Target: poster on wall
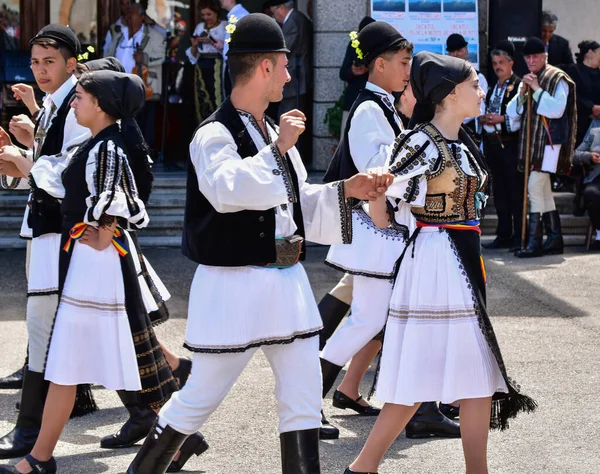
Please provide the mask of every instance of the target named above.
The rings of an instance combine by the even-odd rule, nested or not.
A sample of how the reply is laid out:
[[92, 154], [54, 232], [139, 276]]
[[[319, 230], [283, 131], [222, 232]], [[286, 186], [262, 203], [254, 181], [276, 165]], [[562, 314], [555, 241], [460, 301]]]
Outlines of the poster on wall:
[[469, 45], [469, 59], [478, 70], [479, 66], [479, 32], [477, 0], [371, 0], [371, 15], [375, 20], [388, 22], [392, 25], [415, 46], [415, 54], [424, 50], [442, 54], [447, 54], [445, 45], [447, 37], [453, 33], [458, 33], [464, 36]]

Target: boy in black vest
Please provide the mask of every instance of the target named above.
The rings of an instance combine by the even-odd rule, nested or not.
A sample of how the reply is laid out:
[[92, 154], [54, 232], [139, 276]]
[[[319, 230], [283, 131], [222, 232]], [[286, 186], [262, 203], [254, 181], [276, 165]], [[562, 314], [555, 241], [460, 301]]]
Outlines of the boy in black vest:
[[[352, 315], [330, 339], [323, 349], [321, 361], [323, 376], [323, 397], [329, 392], [344, 365], [356, 354], [363, 376], [381, 346], [379, 341], [368, 342], [381, 332], [386, 322], [392, 289], [391, 279], [394, 265], [403, 250], [406, 228], [378, 230], [361, 207], [353, 211], [355, 240], [352, 245], [332, 246], [327, 258], [329, 265], [354, 275], [351, 309]], [[410, 64], [413, 46], [392, 26], [384, 22], [374, 22], [362, 29], [353, 44], [360, 50], [364, 64], [369, 68], [369, 78], [366, 86], [352, 106], [344, 134], [325, 179], [342, 178], [375, 166], [387, 166], [396, 137], [403, 131], [403, 125], [394, 105], [396, 101], [393, 92], [401, 92], [407, 87], [410, 73]], [[434, 404], [425, 404], [407, 428], [407, 437], [446, 436], [455, 437], [459, 435], [459, 426], [444, 417]], [[363, 415], [377, 415], [379, 411], [364, 401], [358, 392], [358, 383], [350, 384], [344, 380], [333, 396], [333, 406], [344, 409], [349, 408]], [[331, 325], [332, 318], [323, 317], [324, 325]], [[352, 377], [356, 381], [361, 377]]]
[[58, 196], [53, 196], [54, 192], [60, 193], [60, 170], [66, 166], [66, 152], [70, 147], [78, 145], [91, 136], [89, 130], [78, 125], [70, 105], [77, 81], [73, 75], [76, 65], [80, 44], [75, 34], [68, 28], [62, 25], [55, 24], [44, 27], [31, 42], [31, 65], [38, 87], [47, 94], [36, 125], [33, 150], [27, 152], [11, 145], [3, 147], [0, 161], [8, 165], [3, 169], [2, 186], [11, 189], [30, 189], [28, 178], [34, 166], [38, 171], [37, 179], [31, 178], [31, 196], [25, 215], [21, 232], [22, 237], [29, 240], [27, 324], [29, 338], [28, 363], [24, 378], [19, 414], [15, 428], [0, 440], [0, 458], [12, 458], [27, 455], [32, 448], [38, 436], [48, 385], [43, 376], [47, 348], [58, 299], [58, 265], [62, 221]]
[[351, 241], [349, 198], [372, 198], [385, 190], [391, 176], [374, 177], [364, 174], [328, 185], [309, 185], [301, 158], [294, 146], [304, 129], [305, 116], [296, 109], [281, 116], [280, 130], [264, 115], [269, 103], [281, 101], [284, 84], [291, 79], [286, 68], [288, 51], [280, 28], [274, 20], [263, 14], [249, 14], [236, 23], [229, 46], [229, 68], [233, 84], [232, 96], [198, 129], [191, 144], [183, 243], [183, 253], [199, 264], [191, 288], [185, 346], [194, 353], [192, 374], [186, 385], [161, 410], [158, 423], [129, 468], [128, 473], [163, 474], [174, 453], [188, 435], [196, 432], [220, 404], [254, 353], [261, 348], [273, 368], [276, 379], [283, 473], [319, 474], [318, 434], [321, 421], [321, 383], [318, 353], [318, 334], [322, 325], [305, 271], [297, 262], [304, 257], [303, 238], [324, 243], [341, 243]]
[[494, 203], [498, 218], [496, 238], [493, 242], [483, 246], [490, 249], [501, 248], [508, 248], [514, 251], [520, 247], [521, 239], [524, 180], [523, 173], [518, 170], [519, 151], [518, 144], [520, 121], [518, 115], [513, 122], [506, 112], [507, 105], [517, 93], [521, 80], [513, 71], [515, 48], [511, 41], [505, 40], [498, 43], [491, 53], [492, 64], [498, 80], [494, 87], [489, 89], [486, 98], [486, 113], [478, 118], [483, 126], [483, 141], [485, 156], [492, 172]]

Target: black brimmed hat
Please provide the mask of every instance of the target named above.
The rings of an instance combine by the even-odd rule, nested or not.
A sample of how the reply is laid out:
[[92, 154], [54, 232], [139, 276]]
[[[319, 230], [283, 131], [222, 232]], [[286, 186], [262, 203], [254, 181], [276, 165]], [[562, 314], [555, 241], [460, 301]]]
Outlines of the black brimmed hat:
[[449, 52], [453, 52], [461, 49], [469, 45], [468, 43], [462, 35], [455, 33], [450, 35], [447, 39], [446, 44], [446, 50]]
[[66, 26], [61, 24], [49, 24], [42, 28], [34, 38], [30, 42], [30, 48], [32, 45], [33, 41], [40, 39], [51, 39], [63, 46], [67, 48], [72, 52], [75, 58], [81, 51], [81, 45], [79, 40], [73, 30]]
[[380, 21], [375, 21], [363, 27], [358, 34], [359, 47], [362, 52], [363, 57], [362, 61], [364, 65], [367, 65], [376, 58], [383, 53], [398, 46], [402, 42], [406, 40], [393, 26], [388, 23]]
[[540, 54], [546, 52], [544, 42], [543, 44], [542, 40], [536, 37], [530, 37], [525, 44], [523, 52], [524, 56], [531, 55]]
[[511, 41], [507, 40], [501, 40], [493, 49], [495, 50], [505, 52], [509, 57], [514, 58], [515, 54], [515, 47], [513, 43]]
[[242, 18], [236, 22], [232, 22], [227, 26], [230, 37], [228, 55], [259, 53], [274, 53], [279, 52], [286, 53], [290, 52], [286, 46], [282, 30], [274, 19], [262, 13], [252, 13]]

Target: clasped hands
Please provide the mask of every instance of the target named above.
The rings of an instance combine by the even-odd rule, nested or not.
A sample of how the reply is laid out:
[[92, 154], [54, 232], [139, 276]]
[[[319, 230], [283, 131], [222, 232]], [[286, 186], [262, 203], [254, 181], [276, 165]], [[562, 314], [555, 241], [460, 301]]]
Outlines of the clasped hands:
[[346, 199], [352, 197], [361, 200], [370, 201], [374, 201], [382, 197], [393, 182], [394, 176], [390, 173], [386, 167], [379, 167], [368, 169], [366, 173], [359, 173], [344, 181], [344, 191]]

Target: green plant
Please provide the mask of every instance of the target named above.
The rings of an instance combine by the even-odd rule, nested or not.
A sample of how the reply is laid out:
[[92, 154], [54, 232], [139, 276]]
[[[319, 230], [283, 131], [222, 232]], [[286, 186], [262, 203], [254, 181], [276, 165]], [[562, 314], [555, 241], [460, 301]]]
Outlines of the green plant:
[[328, 127], [329, 133], [339, 140], [341, 135], [341, 127], [343, 116], [344, 94], [342, 94], [338, 100], [334, 105], [327, 109], [324, 120], [324, 122]]

